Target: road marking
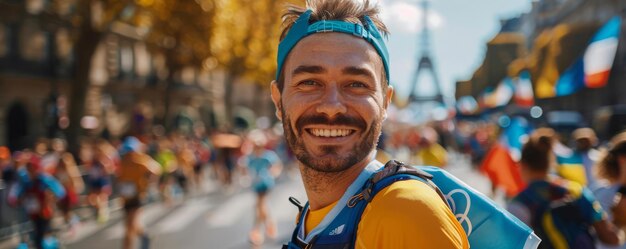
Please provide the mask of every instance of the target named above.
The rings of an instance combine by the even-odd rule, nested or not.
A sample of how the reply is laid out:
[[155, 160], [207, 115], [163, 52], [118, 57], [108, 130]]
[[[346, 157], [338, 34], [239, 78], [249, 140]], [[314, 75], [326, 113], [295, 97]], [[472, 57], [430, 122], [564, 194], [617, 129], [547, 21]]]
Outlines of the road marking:
[[[169, 208], [164, 205], [159, 203], [160, 204], [155, 204], [144, 207], [140, 218], [140, 222], [145, 226], [151, 223], [157, 219], [165, 214], [169, 209]], [[118, 239], [123, 237], [125, 232], [124, 221], [123, 219], [113, 226], [104, 231], [104, 237], [108, 240]]]
[[255, 199], [255, 195], [251, 191], [247, 191], [231, 198], [225, 203], [219, 206], [211, 215], [208, 220], [209, 227], [214, 228], [231, 226], [237, 222], [239, 218], [243, 217], [245, 212], [252, 212]]
[[[91, 236], [101, 230], [105, 224], [101, 224], [94, 220], [89, 220], [91, 221], [81, 222], [75, 229], [75, 234], [72, 236], [66, 235], [70, 233], [66, 231], [65, 240], [65, 244], [71, 244], [82, 240], [87, 237]], [[119, 218], [120, 214], [116, 213], [112, 213], [110, 219], [114, 220]]]
[[169, 215], [164, 219], [158, 223], [154, 230], [154, 234], [170, 233], [179, 231], [195, 220], [210, 208], [213, 206], [206, 202], [209, 200], [205, 199], [199, 199], [198, 201], [194, 201], [188, 200], [183, 206], [179, 208]]

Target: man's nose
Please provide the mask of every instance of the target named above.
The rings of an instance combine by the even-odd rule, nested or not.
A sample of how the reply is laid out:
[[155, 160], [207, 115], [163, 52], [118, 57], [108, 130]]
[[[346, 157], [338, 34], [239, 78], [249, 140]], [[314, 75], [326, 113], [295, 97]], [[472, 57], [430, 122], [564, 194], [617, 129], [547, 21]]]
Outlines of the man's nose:
[[323, 96], [321, 97], [319, 106], [316, 108], [316, 112], [325, 114], [329, 117], [333, 117], [338, 114], [347, 112], [346, 106], [344, 105], [342, 97], [337, 86], [332, 86], [327, 88]]

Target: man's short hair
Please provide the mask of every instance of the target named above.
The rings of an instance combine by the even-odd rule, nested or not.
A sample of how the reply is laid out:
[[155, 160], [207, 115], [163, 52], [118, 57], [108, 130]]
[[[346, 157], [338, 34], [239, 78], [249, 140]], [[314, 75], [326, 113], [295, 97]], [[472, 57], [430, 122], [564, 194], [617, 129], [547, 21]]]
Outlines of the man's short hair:
[[[365, 17], [369, 17], [381, 34], [387, 36], [389, 32], [386, 26], [378, 16], [380, 10], [376, 4], [371, 4], [369, 0], [306, 0], [306, 7], [289, 4], [285, 12], [282, 17], [283, 21], [283, 27], [280, 38], [280, 42], [284, 39], [296, 20], [308, 9], [312, 10], [308, 23], [312, 23], [323, 20], [336, 20], [359, 24], [365, 26], [366, 22]], [[279, 90], [282, 92], [284, 84], [284, 72], [281, 72], [277, 82]], [[383, 69], [382, 82], [383, 90], [388, 86], [387, 78]]]

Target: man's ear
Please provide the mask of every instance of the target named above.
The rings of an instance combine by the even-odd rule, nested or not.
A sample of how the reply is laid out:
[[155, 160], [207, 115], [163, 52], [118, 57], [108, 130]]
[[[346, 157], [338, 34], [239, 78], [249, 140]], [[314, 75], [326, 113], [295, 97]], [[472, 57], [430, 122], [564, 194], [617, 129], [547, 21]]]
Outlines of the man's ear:
[[393, 88], [392, 86], [388, 86], [384, 95], [383, 104], [383, 115], [382, 119], [384, 122], [387, 118], [388, 117], [387, 112], [389, 105], [393, 97], [393, 92], [394, 94]]
[[275, 80], [274, 79], [271, 83], [271, 97], [273, 102], [276, 109], [275, 115], [276, 115], [278, 119], [282, 121], [282, 116], [281, 97], [281, 93]]
[[392, 86], [388, 86], [387, 88], [383, 107], [384, 105], [384, 107], [386, 111], [390, 103], [393, 98], [394, 90]]

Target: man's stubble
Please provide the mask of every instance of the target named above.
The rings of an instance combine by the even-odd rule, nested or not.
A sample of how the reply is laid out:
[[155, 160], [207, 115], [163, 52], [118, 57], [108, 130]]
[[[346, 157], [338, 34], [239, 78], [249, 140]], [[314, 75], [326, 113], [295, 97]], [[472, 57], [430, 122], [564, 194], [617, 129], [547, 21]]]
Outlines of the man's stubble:
[[[322, 173], [341, 173], [364, 159], [373, 151], [377, 144], [382, 128], [382, 115], [375, 119], [369, 128], [360, 132], [365, 132], [360, 141], [355, 144], [349, 153], [338, 153], [337, 146], [324, 146], [321, 148], [324, 153], [334, 155], [330, 158], [322, 159], [314, 156], [308, 151], [302, 139], [298, 137], [292, 127], [291, 118], [286, 114], [281, 101], [279, 108], [281, 109], [283, 126], [286, 140], [290, 148], [296, 157], [306, 168]], [[307, 132], [301, 127], [296, 127], [300, 134]], [[300, 122], [296, 121], [296, 126]]]

